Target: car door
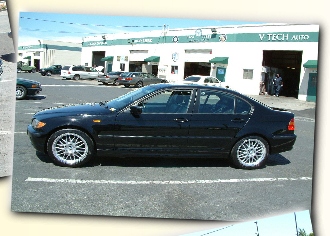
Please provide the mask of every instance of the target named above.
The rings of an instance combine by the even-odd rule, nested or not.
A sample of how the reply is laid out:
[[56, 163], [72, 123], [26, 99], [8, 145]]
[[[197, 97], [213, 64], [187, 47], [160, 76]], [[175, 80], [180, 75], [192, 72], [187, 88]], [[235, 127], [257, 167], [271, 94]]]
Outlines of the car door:
[[236, 135], [246, 124], [249, 121], [251, 109], [251, 105], [238, 97], [222, 91], [209, 89], [200, 89], [198, 93], [198, 98], [191, 118], [190, 119], [190, 125], [188, 145], [193, 150], [201, 152], [228, 152], [230, 149]]
[[193, 90], [171, 89], [165, 89], [140, 101], [136, 101], [132, 106], [119, 113], [116, 118], [116, 129], [114, 132], [114, 138], [115, 148], [122, 151], [133, 152], [144, 152], [151, 153], [153, 150], [154, 154], [178, 153], [187, 147], [187, 142], [189, 131], [189, 121], [191, 117], [191, 99], [194, 94]]

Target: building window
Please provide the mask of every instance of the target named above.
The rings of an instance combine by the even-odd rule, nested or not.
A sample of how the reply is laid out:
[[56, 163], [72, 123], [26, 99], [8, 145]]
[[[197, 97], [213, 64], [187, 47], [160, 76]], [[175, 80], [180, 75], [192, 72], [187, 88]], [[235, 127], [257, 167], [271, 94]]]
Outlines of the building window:
[[243, 79], [253, 79], [253, 69], [243, 69]]
[[171, 66], [171, 74], [178, 74], [178, 66]]

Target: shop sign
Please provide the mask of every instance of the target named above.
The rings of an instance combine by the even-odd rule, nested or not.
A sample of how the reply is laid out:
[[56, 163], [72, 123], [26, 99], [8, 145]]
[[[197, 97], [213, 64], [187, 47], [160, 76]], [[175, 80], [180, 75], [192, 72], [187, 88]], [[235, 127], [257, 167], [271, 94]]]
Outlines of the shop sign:
[[139, 43], [152, 43], [152, 38], [146, 38], [144, 39], [134, 39], [133, 38], [132, 43], [136, 43], [134, 44]]
[[172, 59], [175, 63], [176, 62], [179, 60], [179, 54], [176, 52], [172, 54]]
[[89, 41], [88, 46], [100, 46], [107, 45], [107, 42], [90, 42]]
[[265, 41], [263, 40], [272, 41], [306, 41], [310, 39], [309, 35], [305, 34], [295, 34], [291, 35], [288, 33], [279, 33], [277, 34], [271, 33], [269, 34], [259, 34], [260, 41]]

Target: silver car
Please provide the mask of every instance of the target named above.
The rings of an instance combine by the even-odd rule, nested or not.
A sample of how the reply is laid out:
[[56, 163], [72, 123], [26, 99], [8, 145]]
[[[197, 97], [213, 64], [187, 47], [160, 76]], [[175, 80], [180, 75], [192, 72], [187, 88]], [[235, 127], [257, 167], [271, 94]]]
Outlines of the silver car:
[[[73, 67], [69, 69], [68, 72], [64, 73], [61, 72], [62, 77], [68, 79], [80, 80], [81, 79], [96, 79], [103, 74], [92, 67], [80, 66], [80, 65], [78, 66], [71, 66]], [[65, 72], [64, 70], [63, 72]]]
[[135, 87], [141, 87], [152, 84], [162, 83], [166, 83], [168, 82], [164, 79], [159, 78], [154, 75], [150, 73], [140, 72], [125, 72], [121, 74], [118, 79], [119, 85], [123, 85], [126, 87], [130, 87], [131, 85]]
[[117, 71], [113, 72], [109, 72], [103, 76], [98, 78], [98, 82], [101, 82], [105, 85], [111, 84], [115, 85], [119, 85], [118, 79], [121, 74], [124, 72], [122, 71]]

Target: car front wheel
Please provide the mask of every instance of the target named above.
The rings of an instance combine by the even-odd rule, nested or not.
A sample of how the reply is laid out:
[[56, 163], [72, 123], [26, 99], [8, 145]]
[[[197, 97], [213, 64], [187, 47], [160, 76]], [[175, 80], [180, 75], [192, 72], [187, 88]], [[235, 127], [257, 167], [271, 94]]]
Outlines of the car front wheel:
[[27, 94], [27, 90], [24, 86], [18, 85], [16, 87], [16, 99], [21, 100], [25, 98]]
[[234, 146], [230, 154], [230, 158], [233, 164], [237, 167], [243, 169], [255, 169], [263, 167], [268, 158], [269, 152], [269, 146], [267, 142], [263, 138], [256, 136], [250, 136], [242, 139], [237, 142]]
[[92, 157], [94, 153], [94, 146], [93, 142], [89, 136], [85, 133], [79, 130], [73, 129], [64, 129], [56, 132], [51, 135], [48, 141], [47, 146], [47, 151], [49, 155], [54, 161], [57, 165], [68, 167], [78, 167], [88, 162]]

